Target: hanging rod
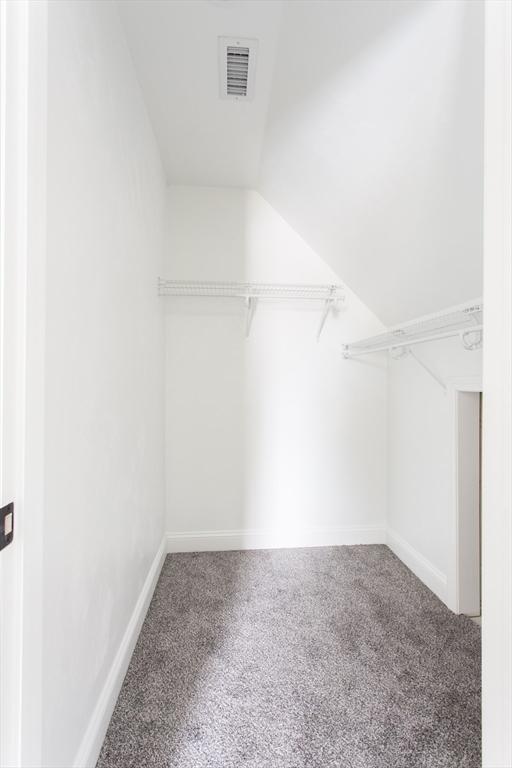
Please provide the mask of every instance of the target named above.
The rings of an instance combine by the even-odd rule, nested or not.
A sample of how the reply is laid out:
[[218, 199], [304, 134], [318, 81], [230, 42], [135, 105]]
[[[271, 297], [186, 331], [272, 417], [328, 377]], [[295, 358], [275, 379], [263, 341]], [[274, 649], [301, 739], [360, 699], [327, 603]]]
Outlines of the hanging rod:
[[409, 347], [415, 345], [459, 336], [465, 349], [472, 350], [480, 348], [482, 343], [483, 321], [483, 306], [481, 302], [474, 302], [469, 305], [462, 305], [443, 312], [421, 318], [392, 328], [384, 333], [344, 345], [343, 350], [344, 357], [348, 359], [358, 357], [363, 355]]
[[236, 298], [243, 299], [246, 307], [246, 335], [249, 335], [257, 300], [262, 299], [287, 299], [324, 301], [324, 308], [317, 334], [319, 338], [328, 316], [332, 310], [345, 301], [342, 285], [294, 284], [281, 284], [240, 282], [182, 281], [169, 280], [158, 278], [158, 295], [176, 297], [182, 296], [205, 297]]

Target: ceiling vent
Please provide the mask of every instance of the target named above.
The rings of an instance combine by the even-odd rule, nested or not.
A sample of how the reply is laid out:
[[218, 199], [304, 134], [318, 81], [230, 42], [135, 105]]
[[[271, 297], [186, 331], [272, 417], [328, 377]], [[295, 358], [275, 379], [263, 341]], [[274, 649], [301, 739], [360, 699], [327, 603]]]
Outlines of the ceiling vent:
[[240, 38], [219, 37], [219, 58], [220, 98], [225, 99], [248, 101], [252, 100], [254, 93], [255, 72], [257, 48], [257, 40]]

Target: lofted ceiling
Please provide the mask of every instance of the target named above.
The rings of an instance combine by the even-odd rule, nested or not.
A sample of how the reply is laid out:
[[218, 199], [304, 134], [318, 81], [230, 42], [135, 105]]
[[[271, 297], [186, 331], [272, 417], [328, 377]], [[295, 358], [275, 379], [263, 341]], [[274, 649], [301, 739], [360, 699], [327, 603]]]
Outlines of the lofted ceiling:
[[[483, 149], [483, 5], [478, 0], [221, 0], [118, 0], [120, 13], [170, 184], [254, 187], [388, 326], [481, 296]], [[259, 39], [255, 97], [249, 104], [219, 99], [217, 38], [228, 34]]]
[[[273, 73], [276, 44], [282, 7], [280, 2], [271, 0], [120, 0], [118, 6], [147, 106], [159, 145], [169, 183], [191, 185], [255, 187], [258, 179], [260, 159]], [[247, 103], [219, 99], [219, 79], [217, 41], [220, 36], [233, 36], [258, 39], [257, 72], [254, 99]]]

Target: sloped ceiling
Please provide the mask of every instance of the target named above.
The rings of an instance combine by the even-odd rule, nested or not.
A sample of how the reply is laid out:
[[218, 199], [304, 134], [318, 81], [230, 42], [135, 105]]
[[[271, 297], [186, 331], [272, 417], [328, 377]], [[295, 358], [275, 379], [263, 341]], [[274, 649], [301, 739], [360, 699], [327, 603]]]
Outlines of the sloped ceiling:
[[[295, 0], [281, 3], [258, 0], [198, 0], [194, 2], [121, 0], [119, 7], [166, 169], [169, 183], [255, 187], [336, 272], [387, 325], [455, 305], [481, 295], [482, 226], [483, 7], [480, 0]], [[228, 33], [260, 39], [255, 100], [250, 105], [218, 99], [217, 37]]]
[[[147, 106], [160, 147], [164, 167], [170, 184], [255, 187], [258, 179], [262, 143], [270, 94], [276, 44], [282, 7], [280, 2], [233, 0], [120, 0], [118, 6]], [[232, 36], [258, 39], [257, 72], [254, 100], [245, 103], [219, 99], [218, 36]]]
[[482, 208], [482, 121], [483, 25], [482, 8], [478, 2], [355, 2], [293, 2], [285, 7], [258, 190], [387, 325], [473, 299], [481, 294]]

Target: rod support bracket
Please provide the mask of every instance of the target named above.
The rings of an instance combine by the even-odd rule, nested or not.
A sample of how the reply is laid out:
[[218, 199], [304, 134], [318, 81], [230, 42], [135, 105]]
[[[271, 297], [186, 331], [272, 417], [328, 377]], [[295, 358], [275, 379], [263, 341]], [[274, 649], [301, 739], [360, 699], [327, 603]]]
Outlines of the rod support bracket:
[[447, 387], [445, 383], [439, 375], [429, 366], [416, 356], [415, 351], [409, 350], [409, 354], [424, 371], [440, 386], [442, 390], [446, 393]]
[[317, 341], [319, 340], [323, 330], [325, 324], [328, 317], [331, 312], [337, 305], [338, 299], [336, 298], [336, 294], [337, 286], [333, 285], [330, 289], [330, 294], [328, 298], [327, 297], [324, 304], [324, 308], [320, 322], [317, 333]]
[[466, 351], [475, 351], [481, 348], [483, 344], [483, 330], [475, 330], [469, 329], [464, 331], [460, 335], [460, 339], [463, 346]]
[[246, 316], [245, 333], [247, 339], [249, 337], [253, 319], [256, 307], [257, 299], [255, 296], [249, 295], [245, 297], [246, 312]]

